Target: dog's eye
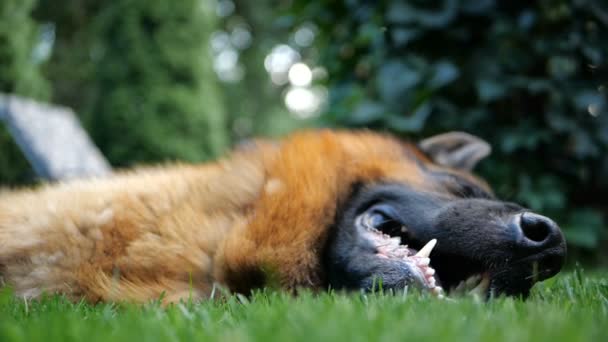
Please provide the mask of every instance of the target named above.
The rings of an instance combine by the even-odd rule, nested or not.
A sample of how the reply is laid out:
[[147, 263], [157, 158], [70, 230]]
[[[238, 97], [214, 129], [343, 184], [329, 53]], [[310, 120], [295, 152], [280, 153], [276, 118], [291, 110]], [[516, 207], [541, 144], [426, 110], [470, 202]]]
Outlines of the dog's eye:
[[456, 195], [460, 197], [467, 198], [478, 198], [489, 199], [493, 197], [482, 189], [469, 183], [461, 181], [455, 185], [451, 187], [452, 192]]
[[480, 191], [466, 183], [460, 182], [450, 187], [453, 193], [461, 197], [467, 198], [471, 198], [480, 197]]
[[446, 187], [449, 192], [456, 196], [464, 198], [479, 198], [490, 199], [494, 197], [479, 186], [472, 183], [468, 180], [460, 176], [453, 174], [442, 172], [438, 172], [433, 174], [439, 178]]

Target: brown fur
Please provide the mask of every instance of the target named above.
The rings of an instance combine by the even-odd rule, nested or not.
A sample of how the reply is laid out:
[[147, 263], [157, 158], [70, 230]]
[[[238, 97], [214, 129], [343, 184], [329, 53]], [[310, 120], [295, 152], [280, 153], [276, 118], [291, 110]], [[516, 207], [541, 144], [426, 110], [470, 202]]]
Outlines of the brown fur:
[[328, 233], [339, 208], [347, 198], [355, 184], [391, 180], [433, 191], [433, 183], [426, 180], [414, 161], [428, 163], [416, 149], [389, 137], [367, 132], [360, 133], [321, 131], [294, 134], [276, 144], [260, 143], [254, 148], [234, 152], [230, 157], [215, 163], [200, 165], [175, 165], [120, 173], [107, 179], [84, 180], [0, 194], [0, 277], [21, 296], [36, 297], [42, 292], [63, 293], [75, 300], [83, 297], [92, 302], [113, 300], [144, 301], [159, 298], [163, 292], [167, 302], [191, 297], [207, 298], [216, 283], [243, 293], [270, 280], [287, 289], [323, 286], [325, 282], [320, 260]]

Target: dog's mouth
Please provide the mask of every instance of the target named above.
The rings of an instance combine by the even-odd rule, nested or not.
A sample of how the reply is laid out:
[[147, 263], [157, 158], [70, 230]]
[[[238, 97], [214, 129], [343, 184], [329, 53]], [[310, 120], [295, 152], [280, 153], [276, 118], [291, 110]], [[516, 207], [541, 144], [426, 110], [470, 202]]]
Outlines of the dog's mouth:
[[[470, 295], [482, 299], [488, 298], [491, 294], [493, 289], [493, 271], [484, 268], [480, 263], [476, 263], [458, 256], [448, 256], [437, 253], [432, 253], [438, 242], [435, 238], [431, 240], [418, 249], [413, 247], [421, 244], [414, 241], [408, 241], [400, 236], [391, 236], [376, 228], [366, 220], [366, 216], [360, 216], [358, 225], [363, 228], [363, 235], [376, 247], [377, 257], [400, 260], [408, 264], [413, 276], [416, 285], [441, 298], [448, 296]], [[458, 271], [444, 265], [446, 260], [452, 265], [456, 264], [461, 266]]]
[[551, 277], [558, 273], [563, 264], [564, 246], [560, 244], [528, 254], [523, 255], [508, 251], [502, 254], [494, 248], [491, 252], [492, 257], [477, 257], [456, 251], [451, 251], [442, 246], [442, 242], [435, 239], [420, 241], [405, 227], [398, 220], [392, 219], [390, 215], [379, 214], [375, 211], [358, 216], [356, 224], [365, 238], [374, 245], [378, 257], [400, 260], [408, 264], [416, 285], [440, 297], [446, 296], [471, 295], [484, 300], [493, 296], [504, 295], [527, 297], [534, 283]]

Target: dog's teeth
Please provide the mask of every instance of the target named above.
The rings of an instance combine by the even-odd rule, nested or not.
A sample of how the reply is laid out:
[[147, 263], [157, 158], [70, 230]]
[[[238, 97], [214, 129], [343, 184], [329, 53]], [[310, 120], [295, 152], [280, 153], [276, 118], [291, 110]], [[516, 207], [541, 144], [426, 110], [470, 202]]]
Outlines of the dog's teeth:
[[432, 276], [435, 274], [435, 270], [434, 269], [429, 267], [429, 269], [428, 267], [425, 273], [427, 274], [425, 275]]
[[430, 258], [426, 257], [422, 257], [424, 258], [418, 258], [416, 261], [416, 262], [418, 265], [427, 266], [430, 264]]
[[432, 239], [421, 249], [416, 254], [416, 256], [421, 257], [427, 258], [429, 257], [431, 252], [435, 246], [437, 242], [437, 240], [436, 239]]
[[436, 287], [432, 288], [431, 292], [440, 299], [444, 299], [445, 298], [443, 288], [439, 286], [434, 286]]
[[400, 245], [401, 241], [401, 238], [399, 237], [392, 237], [394, 238], [390, 238], [391, 243], [396, 246]]

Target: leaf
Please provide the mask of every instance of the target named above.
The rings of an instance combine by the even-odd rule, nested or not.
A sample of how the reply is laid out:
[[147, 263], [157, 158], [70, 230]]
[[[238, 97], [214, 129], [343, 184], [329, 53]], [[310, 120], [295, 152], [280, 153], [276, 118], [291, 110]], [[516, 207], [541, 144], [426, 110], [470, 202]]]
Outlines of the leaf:
[[393, 43], [397, 47], [405, 47], [408, 43], [412, 41], [421, 35], [421, 31], [416, 29], [395, 28], [390, 31]]
[[571, 148], [575, 155], [580, 158], [589, 157], [595, 157], [599, 156], [600, 152], [598, 147], [587, 132], [583, 131], [576, 131], [571, 135], [572, 144]]
[[360, 104], [348, 118], [349, 123], [356, 125], [367, 125], [382, 118], [386, 111], [384, 106], [376, 102], [369, 101], [365, 101]]
[[475, 85], [476, 85], [477, 91], [479, 97], [482, 102], [490, 102], [503, 97], [506, 93], [506, 89], [505, 85], [494, 80], [486, 79], [482, 79], [477, 81]]
[[473, 14], [484, 14], [484, 12], [491, 10], [495, 5], [495, 0], [461, 0], [461, 10], [466, 13]]
[[433, 77], [429, 81], [429, 86], [433, 89], [437, 89], [442, 87], [452, 82], [459, 77], [460, 73], [457, 67], [452, 63], [448, 61], [439, 61], [435, 66], [435, 71]]
[[418, 132], [422, 130], [426, 122], [432, 111], [432, 108], [429, 102], [426, 102], [418, 107], [411, 115], [404, 116], [394, 115], [389, 116], [386, 121], [387, 125], [389, 128], [399, 132]]
[[359, 27], [357, 34], [355, 36], [354, 42], [356, 46], [370, 46], [371, 42], [375, 40], [379, 37], [383, 37], [384, 35], [383, 29], [377, 25], [373, 23], [365, 23]]
[[519, 15], [518, 20], [518, 26], [523, 30], [527, 31], [531, 29], [535, 23], [537, 18], [537, 16], [535, 12], [531, 10], [525, 10]]
[[411, 6], [408, 5], [401, 1], [392, 1], [389, 6], [386, 12], [385, 17], [388, 23], [402, 24], [406, 24], [415, 21], [415, 11], [413, 11]]
[[386, 19], [389, 23], [401, 24], [418, 23], [420, 26], [432, 28], [438, 28], [447, 26], [456, 16], [458, 8], [458, 0], [444, 0], [442, 7], [436, 10], [432, 9], [422, 9], [419, 7], [410, 5], [406, 2], [396, 1], [392, 2], [385, 15]]
[[532, 93], [539, 93], [548, 92], [552, 90], [552, 86], [550, 81], [545, 79], [530, 79], [527, 81], [526, 88]]
[[604, 103], [604, 99], [602, 95], [599, 91], [591, 90], [583, 90], [578, 93], [574, 98], [574, 102], [576, 106], [579, 110], [583, 110], [586, 111], [589, 107], [593, 105], [598, 107]]
[[564, 227], [564, 232], [569, 243], [581, 247], [591, 249], [598, 247], [604, 224], [601, 214], [594, 210], [590, 209], [579, 209], [574, 211], [570, 214], [568, 222]]
[[443, 0], [444, 5], [442, 9], [438, 11], [418, 11], [417, 18], [420, 24], [427, 27], [432, 28], [441, 28], [445, 27], [453, 21], [456, 16], [458, 8], [458, 0]]
[[377, 86], [381, 99], [389, 103], [395, 103], [407, 96], [409, 91], [421, 81], [421, 73], [417, 70], [412, 68], [401, 62], [395, 61], [391, 61], [382, 66], [377, 76]]
[[577, 72], [578, 67], [576, 62], [573, 57], [565, 56], [554, 56], [549, 59], [548, 64], [548, 70], [551, 76], [560, 79], [564, 79], [570, 77]]

